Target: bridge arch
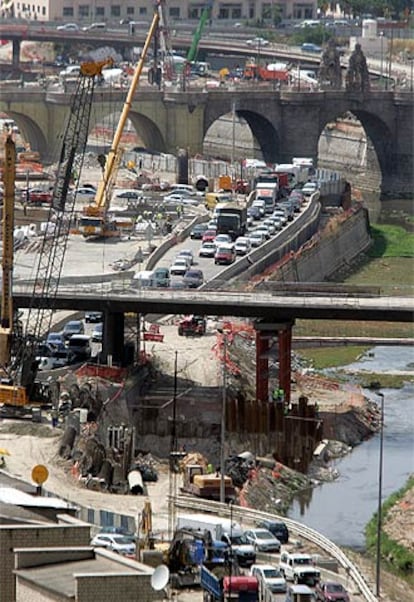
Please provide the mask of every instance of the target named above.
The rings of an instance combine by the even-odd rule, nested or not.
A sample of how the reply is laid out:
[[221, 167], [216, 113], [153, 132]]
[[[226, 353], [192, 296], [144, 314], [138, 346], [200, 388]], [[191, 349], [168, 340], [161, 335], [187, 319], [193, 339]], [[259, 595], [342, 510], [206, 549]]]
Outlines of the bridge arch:
[[46, 138], [42, 130], [36, 122], [30, 117], [19, 112], [13, 111], [6, 111], [7, 115], [17, 123], [22, 137], [30, 146], [30, 150], [39, 152], [40, 156], [44, 157], [48, 155], [48, 146]]

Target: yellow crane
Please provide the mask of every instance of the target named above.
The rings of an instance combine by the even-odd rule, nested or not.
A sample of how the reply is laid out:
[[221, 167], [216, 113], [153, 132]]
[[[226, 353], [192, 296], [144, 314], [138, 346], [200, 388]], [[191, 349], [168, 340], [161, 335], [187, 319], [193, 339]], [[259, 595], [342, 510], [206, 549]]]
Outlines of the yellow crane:
[[155, 34], [160, 18], [160, 5], [155, 13], [139, 60], [135, 69], [132, 80], [114, 136], [111, 148], [106, 159], [101, 180], [100, 180], [95, 198], [94, 204], [84, 207], [79, 223], [78, 230], [85, 238], [96, 237], [108, 237], [119, 236], [120, 232], [115, 221], [108, 220], [108, 212], [111, 198], [111, 192], [122, 155], [122, 151], [120, 147], [121, 139], [133, 100], [134, 95], [138, 85], [151, 41]]

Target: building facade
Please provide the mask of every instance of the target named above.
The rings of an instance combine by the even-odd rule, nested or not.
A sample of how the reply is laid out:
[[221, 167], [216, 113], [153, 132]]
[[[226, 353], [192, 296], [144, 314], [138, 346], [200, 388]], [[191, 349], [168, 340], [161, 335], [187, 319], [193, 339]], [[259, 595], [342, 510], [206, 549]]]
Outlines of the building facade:
[[[33, 21], [44, 21], [91, 22], [102, 21], [115, 23], [128, 18], [134, 20], [151, 20], [154, 5], [153, 0], [33, 0], [26, 1], [18, 0], [1, 0], [0, 4], [3, 15], [26, 19]], [[220, 1], [214, 0], [212, 10], [212, 21], [233, 23], [239, 21], [260, 22], [271, 23], [277, 15], [286, 20], [315, 19], [317, 14], [317, 0], [230, 0]], [[209, 3], [202, 0], [166, 0], [166, 15], [171, 22], [183, 20], [199, 20], [204, 7]]]

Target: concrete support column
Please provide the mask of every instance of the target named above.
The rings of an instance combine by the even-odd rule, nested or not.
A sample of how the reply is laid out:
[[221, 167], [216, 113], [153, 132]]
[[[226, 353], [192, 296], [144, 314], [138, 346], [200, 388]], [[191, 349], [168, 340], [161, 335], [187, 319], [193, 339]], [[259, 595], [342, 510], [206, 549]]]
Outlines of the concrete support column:
[[285, 402], [289, 406], [291, 394], [291, 359], [292, 337], [292, 324], [290, 324], [284, 329], [278, 331], [279, 362], [279, 385], [284, 390]]
[[103, 361], [108, 363], [108, 358], [112, 358], [112, 364], [120, 366], [123, 364], [124, 356], [124, 315], [121, 311], [120, 313], [105, 312], [103, 338], [102, 349]]
[[20, 41], [16, 39], [12, 41], [12, 64], [14, 68], [19, 68], [20, 60]]
[[277, 324], [256, 322], [255, 326], [256, 332], [256, 399], [259, 401], [267, 401], [269, 396], [269, 362], [270, 340], [277, 338], [277, 344], [275, 355], [279, 362], [279, 388], [283, 388], [285, 404], [289, 405], [291, 394], [291, 359], [292, 337], [292, 329], [294, 322], [289, 322]]

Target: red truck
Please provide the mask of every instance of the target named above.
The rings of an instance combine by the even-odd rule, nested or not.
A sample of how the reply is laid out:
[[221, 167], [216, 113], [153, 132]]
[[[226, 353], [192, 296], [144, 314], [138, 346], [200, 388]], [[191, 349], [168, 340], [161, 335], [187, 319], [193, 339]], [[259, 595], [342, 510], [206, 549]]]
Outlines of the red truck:
[[254, 63], [250, 63], [245, 66], [244, 73], [244, 79], [253, 79], [265, 81], [277, 81], [283, 83], [289, 83], [289, 71], [286, 69], [272, 68], [272, 65], [268, 65], [264, 67]]

